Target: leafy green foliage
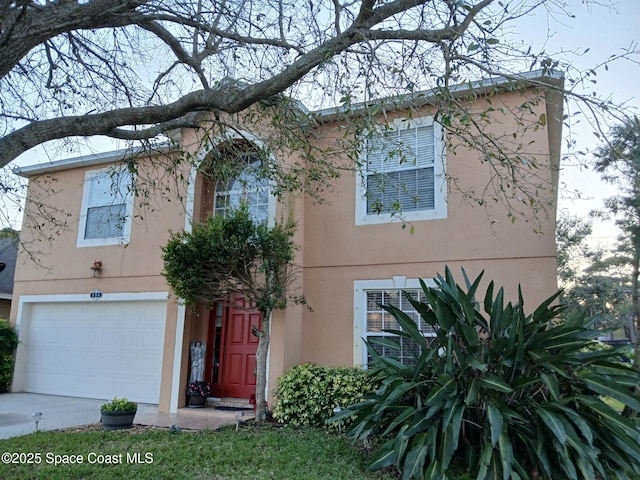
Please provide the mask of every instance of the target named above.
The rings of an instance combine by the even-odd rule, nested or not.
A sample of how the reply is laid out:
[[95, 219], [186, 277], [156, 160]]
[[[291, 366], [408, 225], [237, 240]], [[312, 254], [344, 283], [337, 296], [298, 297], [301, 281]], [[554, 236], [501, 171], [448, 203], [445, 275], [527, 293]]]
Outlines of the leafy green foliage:
[[565, 290], [560, 301], [568, 307], [563, 313], [563, 317], [580, 314], [590, 318], [594, 323], [594, 327], [602, 331], [608, 329], [627, 333], [632, 323], [632, 306], [630, 293], [631, 289], [628, 277], [621, 275], [590, 273], [590, 271], [577, 278], [575, 283]]
[[13, 375], [14, 363], [14, 351], [19, 342], [17, 333], [7, 320], [0, 319], [0, 394], [9, 391]]
[[637, 412], [640, 408], [640, 402], [633, 390], [640, 380], [640, 374], [632, 368], [614, 361], [617, 350], [589, 349], [597, 333], [582, 319], [555, 324], [562, 307], [553, 304], [559, 293], [546, 300], [530, 315], [524, 313], [521, 291], [518, 304], [505, 303], [503, 288], [494, 294], [494, 283], [490, 282], [482, 303], [475, 301], [482, 274], [471, 283], [465, 274], [466, 289], [458, 285], [448, 269], [432, 289], [422, 282], [425, 304], [410, 300], [424, 321], [435, 328], [436, 338], [422, 338], [413, 319], [392, 306], [385, 306], [403, 328], [395, 334], [420, 346], [413, 365], [404, 365], [394, 359], [380, 356], [369, 344], [371, 376], [382, 385], [373, 395], [331, 419], [355, 417], [350, 434], [359, 440], [378, 433], [387, 439], [370, 466], [376, 468], [394, 465], [401, 469], [403, 478], [446, 479], [452, 465], [463, 466], [477, 479], [565, 479], [609, 478], [615, 473], [619, 478], [640, 473], [640, 432], [636, 422], [622, 416], [603, 400], [608, 397], [618, 400]]
[[633, 325], [632, 312], [632, 287], [628, 259], [619, 255], [610, 256], [610, 252], [600, 248], [593, 248], [587, 244], [588, 237], [592, 232], [592, 220], [570, 215], [565, 211], [559, 214], [556, 229], [556, 234], [558, 269], [558, 279], [564, 290], [559, 301], [566, 306], [562, 313], [562, 318], [569, 318], [575, 315], [583, 315], [592, 320], [595, 328], [602, 330], [610, 329], [617, 332], [618, 338], [624, 331], [628, 336]]
[[101, 405], [100, 409], [103, 411], [117, 412], [118, 411], [132, 411], [137, 410], [137, 403], [129, 401], [126, 397], [120, 398], [113, 397], [115, 398], [113, 400], [102, 405]]
[[276, 394], [277, 399], [273, 413], [274, 418], [287, 425], [326, 427], [326, 422], [334, 413], [334, 408], [338, 407], [343, 408], [361, 401], [364, 395], [373, 391], [374, 387], [371, 379], [363, 369], [348, 367], [336, 367], [322, 366], [308, 363], [290, 368], [286, 373], [279, 378]]
[[618, 194], [604, 201], [606, 208], [615, 218], [621, 233], [618, 238], [617, 257], [618, 261], [631, 267], [631, 281], [632, 317], [636, 319], [636, 323], [632, 325], [631, 340], [636, 342], [635, 359], [636, 364], [640, 369], [640, 343], [638, 337], [640, 330], [640, 174], [640, 120], [636, 116], [627, 118], [622, 124], [613, 127], [605, 144], [596, 151], [597, 162], [594, 169], [602, 174], [602, 178], [616, 187]]
[[245, 204], [237, 209], [230, 209], [227, 214], [210, 217], [203, 223], [194, 223], [191, 232], [184, 231], [172, 234], [170, 241], [162, 250], [165, 269], [163, 273], [174, 292], [189, 305], [199, 301], [210, 302], [229, 299], [233, 294], [240, 294], [250, 299], [263, 315], [271, 310], [285, 308], [288, 300], [287, 289], [291, 280], [290, 264], [294, 258], [296, 246], [292, 239], [295, 229], [294, 222], [279, 223], [272, 227], [253, 221]]
[[563, 283], [572, 282], [579, 274], [583, 265], [577, 262], [592, 258], [597, 254], [589, 246], [586, 241], [593, 231], [592, 221], [593, 220], [571, 215], [566, 211], [560, 211], [556, 225], [556, 233], [558, 276], [559, 280]]

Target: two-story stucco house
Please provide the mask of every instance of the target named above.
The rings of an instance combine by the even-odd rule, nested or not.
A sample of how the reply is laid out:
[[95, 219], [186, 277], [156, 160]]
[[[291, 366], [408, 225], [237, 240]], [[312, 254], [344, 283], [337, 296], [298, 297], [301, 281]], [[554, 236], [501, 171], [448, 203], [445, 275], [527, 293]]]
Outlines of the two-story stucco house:
[[[151, 211], [141, 212], [128, 190], [129, 172], [116, 166], [128, 152], [116, 151], [24, 167], [18, 173], [28, 178], [30, 195], [47, 185], [47, 200], [57, 211], [70, 213], [70, 227], [41, 248], [47, 271], [21, 256], [16, 270], [11, 317], [20, 335], [13, 390], [98, 398], [125, 396], [140, 402], [159, 404], [160, 411], [173, 411], [184, 405], [190, 367], [189, 348], [191, 341], [206, 341], [205, 379], [213, 383], [215, 397], [248, 398], [254, 388], [255, 342], [249, 327], [258, 320], [252, 312], [221, 305], [187, 308], [178, 304], [162, 275], [162, 251], [171, 231], [181, 230], [211, 214], [220, 214], [244, 197], [256, 218], [269, 221], [286, 212], [297, 220], [299, 287], [314, 310], [296, 306], [273, 313], [268, 369], [268, 394], [274, 390], [277, 378], [289, 367], [304, 362], [337, 365], [363, 365], [368, 362], [363, 338], [379, 335], [392, 324], [377, 303], [392, 303], [406, 311], [412, 310], [399, 293], [403, 290], [418, 292], [418, 278], [431, 279], [448, 266], [457, 274], [462, 266], [472, 276], [485, 269], [485, 279], [494, 279], [513, 298], [520, 283], [530, 308], [556, 290], [555, 214], [562, 119], [562, 96], [554, 90], [520, 90], [504, 79], [474, 85], [470, 107], [492, 105], [493, 117], [484, 127], [498, 137], [514, 136], [535, 162], [540, 201], [550, 206], [537, 225], [520, 220], [511, 223], [505, 203], [492, 201], [481, 207], [464, 200], [462, 192], [480, 192], [496, 180], [495, 172], [477, 151], [458, 144], [435, 119], [429, 91], [416, 96], [410, 118], [402, 107], [384, 112], [393, 132], [406, 146], [408, 160], [397, 161], [392, 146], [374, 136], [363, 154], [364, 171], [345, 173], [336, 180], [328, 204], [317, 204], [303, 194], [275, 201], [268, 184], [252, 177], [251, 145], [245, 145], [246, 169], [241, 173], [242, 181], [218, 182], [203, 174], [197, 161], [186, 174], [185, 203], [166, 201], [166, 190]], [[335, 110], [315, 112], [320, 121], [313, 137], [328, 145], [340, 132]], [[538, 72], [525, 77], [542, 85], [561, 86], [562, 77]], [[197, 130], [184, 130], [175, 135], [185, 150], [196, 144]], [[521, 132], [525, 115], [537, 121], [536, 127]], [[520, 120], [507, 112], [525, 104]], [[207, 159], [208, 151], [193, 151], [194, 159]], [[399, 205], [403, 215], [395, 215], [389, 208]], [[23, 239], [34, 235], [25, 224]], [[148, 159], [139, 158], [138, 167], [143, 170]], [[403, 229], [399, 216], [413, 228]]]

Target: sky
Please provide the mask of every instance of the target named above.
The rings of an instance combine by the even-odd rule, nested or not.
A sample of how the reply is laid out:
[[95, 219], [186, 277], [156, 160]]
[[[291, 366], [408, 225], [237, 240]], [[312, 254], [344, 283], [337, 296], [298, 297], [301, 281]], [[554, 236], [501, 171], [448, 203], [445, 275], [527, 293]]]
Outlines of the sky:
[[[573, 0], [571, 12], [576, 16], [571, 19], [550, 15], [540, 11], [531, 19], [523, 23], [521, 32], [524, 38], [528, 38], [534, 48], [543, 48], [549, 53], [563, 51], [580, 53], [571, 62], [579, 69], [591, 68], [604, 62], [612, 55], [619, 53], [640, 41], [640, 0], [614, 0], [614, 7], [593, 5], [587, 5], [581, 1]], [[562, 169], [560, 179], [561, 187], [559, 209], [568, 210], [571, 214], [586, 217], [593, 209], [603, 209], [603, 199], [616, 194], [615, 188], [602, 182], [599, 175], [582, 167], [566, 165]], [[597, 70], [597, 83], [591, 87], [605, 98], [609, 97], [616, 103], [625, 104], [631, 114], [640, 115], [640, 65], [624, 60], [611, 63], [607, 72], [603, 67]], [[565, 126], [564, 135], [570, 134], [577, 142], [577, 150], [591, 152], [603, 142], [593, 134], [593, 128], [585, 121], [572, 125], [570, 132]], [[597, 221], [594, 225], [593, 243], [607, 245], [615, 241], [617, 233], [612, 221], [607, 222]], [[588, 153], [583, 159], [588, 162], [594, 158]], [[579, 197], [570, 193], [578, 191]], [[563, 154], [567, 150], [563, 144]]]
[[[558, 52], [570, 59], [572, 64], [579, 69], [591, 68], [604, 62], [612, 55], [620, 53], [640, 39], [640, 0], [612, 0], [613, 7], [605, 0], [599, 0], [607, 7], [576, 0], [569, 0], [574, 18], [558, 15], [541, 8], [534, 15], [524, 19], [514, 26], [514, 38], [521, 38], [524, 43], [532, 46], [533, 51], [543, 49], [552, 56]], [[587, 216], [591, 210], [603, 208], [603, 199], [614, 194], [615, 190], [601, 181], [598, 174], [589, 171], [583, 167], [567, 165], [563, 167], [560, 178], [561, 187], [559, 207], [579, 216]], [[640, 114], [640, 65], [629, 61], [619, 61], [609, 65], [608, 72], [602, 68], [597, 71], [597, 84], [592, 86], [599, 94], [618, 103], [626, 103], [632, 113]], [[98, 138], [92, 139], [86, 150], [70, 153], [64, 149], [44, 151], [42, 147], [34, 149], [21, 156], [13, 165], [26, 165], [121, 148], [125, 145]], [[586, 152], [593, 151], [601, 142], [593, 133], [593, 129], [586, 121], [572, 124], [570, 131], [566, 128], [563, 134], [572, 136], [577, 142], [578, 149]], [[615, 240], [616, 232], [611, 222], [595, 222], [594, 227], [593, 242], [610, 243]], [[594, 158], [588, 153], [583, 160], [588, 161]]]

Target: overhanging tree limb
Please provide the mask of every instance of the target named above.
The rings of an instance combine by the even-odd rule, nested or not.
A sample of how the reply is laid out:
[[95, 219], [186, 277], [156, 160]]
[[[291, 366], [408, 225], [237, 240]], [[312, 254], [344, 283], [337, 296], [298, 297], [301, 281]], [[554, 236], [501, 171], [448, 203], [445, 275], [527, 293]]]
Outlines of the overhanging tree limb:
[[[151, 33], [170, 48], [179, 63], [186, 65], [194, 71], [205, 88], [189, 93], [166, 105], [141, 105], [73, 116], [62, 116], [46, 119], [34, 118], [26, 125], [9, 132], [0, 139], [0, 166], [4, 166], [25, 151], [46, 141], [75, 136], [104, 135], [134, 140], [147, 138], [150, 132], [160, 132], [164, 126], [192, 126], [191, 122], [182, 123], [178, 120], [191, 111], [216, 110], [228, 113], [239, 112], [259, 101], [285, 91], [320, 65], [359, 43], [371, 41], [416, 40], [432, 43], [454, 40], [464, 34], [479, 13], [492, 4], [494, 0], [482, 0], [471, 6], [456, 11], [462, 20], [433, 29], [425, 29], [418, 25], [415, 29], [388, 28], [385, 23], [395, 16], [406, 13], [415, 8], [427, 9], [430, 2], [414, 0], [398, 0], [377, 6], [375, 1], [364, 1], [350, 25], [328, 36], [312, 48], [296, 45], [284, 37], [281, 18], [279, 24], [280, 38], [269, 37], [267, 27], [263, 36], [257, 37], [238, 32], [232, 21], [227, 29], [202, 21], [202, 10], [193, 16], [152, 1], [120, 0], [116, 1], [92, 0], [79, 5], [74, 2], [50, 3], [40, 7], [28, 3], [15, 5], [3, 22], [0, 38], [0, 78], [7, 76], [33, 48], [50, 40], [62, 33], [78, 32], [87, 29], [99, 29], [137, 26]], [[267, 78], [236, 89], [229, 89], [227, 84], [210, 88], [202, 62], [211, 54], [219, 53], [209, 40], [201, 52], [188, 53], [179, 36], [172, 30], [161, 24], [186, 26], [222, 39], [245, 45], [252, 44], [294, 51], [299, 55], [291, 64], [283, 64], [279, 70]], [[140, 133], [123, 131], [123, 127], [157, 124], [153, 129], [143, 128]], [[224, 14], [224, 5], [213, 2], [210, 10], [219, 17]], [[54, 59], [50, 58], [49, 76], [57, 67]], [[104, 65], [109, 65], [109, 58], [103, 58]], [[121, 79], [114, 71], [115, 79]]]
[[[433, 116], [445, 115], [452, 125], [469, 113], [455, 86], [494, 75], [516, 80], [518, 72], [529, 70], [562, 71], [567, 65], [509, 42], [504, 30], [509, 22], [540, 7], [566, 9], [566, 0], [474, 0], [470, 1], [392, 0], [387, 2], [326, 0], [299, 2], [291, 0], [101, 0], [42, 2], [24, 0], [0, 4], [0, 166], [4, 166], [26, 151], [49, 140], [78, 139], [101, 135], [133, 142], [150, 140], [173, 129], [198, 127], [197, 120], [214, 117], [217, 130], [245, 130], [262, 139], [275, 159], [295, 150], [303, 155], [305, 164], [324, 172], [359, 168], [358, 143], [390, 109], [413, 106], [385, 103], [381, 98], [394, 99], [428, 90]], [[468, 134], [464, 148], [479, 151], [478, 158], [491, 164], [493, 185], [512, 184], [516, 171], [524, 164], [535, 165], [535, 158], [524, 158], [507, 136], [491, 138], [481, 121], [459, 124], [474, 127], [472, 132], [446, 125], [447, 138], [456, 138], [460, 132]], [[339, 147], [322, 153], [305, 128], [318, 118], [294, 108], [292, 99], [301, 100], [315, 112], [338, 106], [331, 121], [339, 121], [348, 131]], [[528, 81], [518, 84], [562, 91], [581, 101], [595, 118], [600, 110], [614, 111], [610, 102], [571, 91], [570, 77], [567, 88]], [[510, 209], [517, 197], [534, 198], [537, 190], [514, 189], [494, 195]], [[285, 178], [300, 188], [318, 176], [313, 172], [306, 176], [300, 169]], [[358, 110], [358, 119], [350, 115], [360, 103], [375, 100], [377, 108]], [[497, 117], [488, 109], [477, 113], [482, 119]], [[517, 105], [506, 113], [521, 121]], [[190, 156], [198, 146], [192, 145], [179, 152]], [[221, 132], [203, 132], [203, 139], [217, 137]], [[469, 83], [468, 102], [478, 98]], [[633, 47], [622, 58], [636, 58]], [[161, 170], [161, 159], [154, 155], [152, 161]], [[265, 125], [278, 126], [265, 134]], [[518, 138], [526, 126], [515, 133]]]
[[[143, 124], [171, 122], [172, 128], [179, 126], [192, 126], [192, 122], [181, 123], [178, 119], [190, 112], [202, 110], [217, 110], [229, 113], [235, 113], [241, 111], [260, 100], [264, 100], [285, 90], [325, 60], [329, 51], [333, 56], [368, 37], [369, 33], [374, 37], [376, 33], [361, 29], [360, 25], [367, 28], [375, 25], [372, 14], [356, 20], [353, 27], [322, 45], [308, 52], [278, 74], [262, 82], [232, 91], [226, 85], [197, 91], [185, 95], [177, 101], [167, 105], [136, 107], [118, 109], [103, 113], [36, 121], [0, 139], [0, 166], [4, 166], [23, 152], [46, 141], [74, 136], [111, 135], [112, 132], [119, 132], [117, 139], [125, 136], [118, 127]], [[448, 31], [437, 31], [421, 32], [421, 40], [438, 41], [461, 33]], [[382, 21], [399, 10], [386, 8], [376, 16], [376, 21]], [[149, 138], [146, 132], [139, 135], [132, 131], [126, 135], [130, 139], [142, 139]], [[415, 2], [395, 2], [414, 4]], [[491, 3], [486, 0], [482, 3]]]

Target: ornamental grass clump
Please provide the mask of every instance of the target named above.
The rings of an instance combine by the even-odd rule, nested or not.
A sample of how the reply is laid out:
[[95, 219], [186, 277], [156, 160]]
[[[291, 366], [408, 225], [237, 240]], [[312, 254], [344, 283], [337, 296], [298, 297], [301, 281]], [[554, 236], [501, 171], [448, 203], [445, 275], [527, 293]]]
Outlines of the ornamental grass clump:
[[590, 349], [599, 333], [582, 317], [559, 323], [558, 316], [564, 307], [554, 304], [559, 292], [546, 300], [531, 314], [524, 314], [521, 291], [516, 305], [505, 303], [503, 288], [494, 294], [494, 283], [490, 283], [480, 304], [475, 298], [482, 275], [470, 282], [465, 273], [465, 287], [458, 286], [447, 268], [444, 278], [439, 276], [434, 288], [421, 283], [425, 301], [420, 303], [407, 296], [422, 320], [435, 329], [435, 338], [424, 338], [411, 318], [393, 306], [383, 306], [400, 324], [402, 330], [389, 332], [418, 346], [411, 362], [400, 363], [397, 359], [379, 355], [374, 347], [375, 342], [400, 347], [390, 338], [370, 339], [368, 346], [370, 356], [369, 373], [382, 386], [364, 401], [336, 415], [332, 421], [351, 416], [354, 420], [349, 434], [360, 440], [378, 434], [385, 442], [370, 465], [372, 469], [393, 466], [399, 468], [404, 479], [445, 479], [453, 466], [467, 470], [475, 479], [577, 479], [640, 478], [640, 432], [637, 420], [625, 417], [608, 405], [608, 399], [616, 399], [637, 414], [640, 410], [640, 402], [634, 391], [640, 381], [640, 372], [617, 361], [618, 350]]

